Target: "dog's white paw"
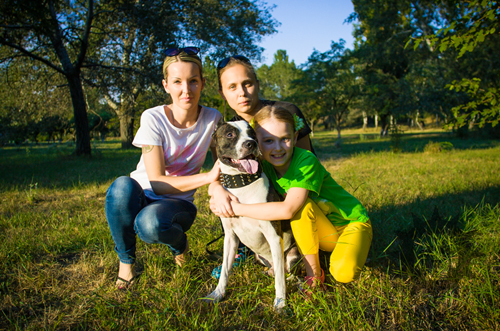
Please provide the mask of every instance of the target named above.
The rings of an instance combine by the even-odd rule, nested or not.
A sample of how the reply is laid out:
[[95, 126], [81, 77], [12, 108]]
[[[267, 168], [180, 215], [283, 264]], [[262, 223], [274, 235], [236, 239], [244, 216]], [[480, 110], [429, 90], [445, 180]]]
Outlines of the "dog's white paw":
[[222, 293], [218, 290], [216, 289], [210, 294], [202, 299], [202, 301], [214, 304], [220, 302], [224, 296], [224, 293]]
[[274, 303], [274, 309], [279, 310], [283, 309], [286, 305], [286, 302], [284, 298], [275, 298]]

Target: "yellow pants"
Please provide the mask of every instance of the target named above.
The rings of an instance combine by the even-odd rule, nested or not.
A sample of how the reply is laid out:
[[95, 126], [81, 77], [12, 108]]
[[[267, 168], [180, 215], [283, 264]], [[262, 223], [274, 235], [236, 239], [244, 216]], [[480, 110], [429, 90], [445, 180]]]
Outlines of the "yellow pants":
[[291, 226], [294, 237], [301, 254], [306, 255], [318, 254], [319, 249], [332, 253], [330, 259], [330, 271], [332, 275], [338, 282], [347, 283], [357, 279], [366, 261], [372, 238], [372, 228], [369, 219], [366, 223], [358, 222], [352, 222], [343, 226], [334, 226], [317, 205], [312, 200], [308, 198], [304, 205], [294, 216], [291, 220]]

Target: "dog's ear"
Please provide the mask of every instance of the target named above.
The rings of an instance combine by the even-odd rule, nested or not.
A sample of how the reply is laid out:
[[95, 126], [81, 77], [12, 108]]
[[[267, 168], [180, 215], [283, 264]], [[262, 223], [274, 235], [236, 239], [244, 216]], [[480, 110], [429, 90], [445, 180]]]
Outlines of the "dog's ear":
[[217, 129], [225, 123], [224, 119], [225, 118], [221, 117], [218, 122], [213, 133], [212, 134], [212, 138], [215, 139], [216, 139], [216, 135]]
[[224, 117], [221, 117], [218, 122], [216, 126], [216, 130], [222, 125], [225, 123]]

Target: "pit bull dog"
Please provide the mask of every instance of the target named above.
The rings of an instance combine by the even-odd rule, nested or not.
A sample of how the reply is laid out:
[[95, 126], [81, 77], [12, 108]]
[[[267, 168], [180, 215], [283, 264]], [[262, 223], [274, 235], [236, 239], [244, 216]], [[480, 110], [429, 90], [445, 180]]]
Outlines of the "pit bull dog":
[[[285, 306], [286, 287], [285, 280], [285, 262], [284, 253], [286, 253], [286, 267], [289, 271], [301, 258], [295, 245], [291, 229], [288, 221], [263, 221], [246, 217], [232, 217], [230, 218], [221, 218], [225, 234], [223, 259], [222, 268], [218, 285], [215, 290], [203, 300], [210, 302], [218, 302], [224, 297], [228, 281], [228, 277], [234, 261], [238, 246], [240, 241], [253, 251], [259, 261], [272, 268], [270, 274], [274, 273], [276, 293], [274, 307], [279, 310]], [[263, 172], [257, 159], [260, 153], [254, 131], [246, 121], [219, 123], [214, 135], [221, 171], [221, 182], [227, 190], [237, 197], [241, 203], [250, 204], [267, 202], [270, 191], [269, 180]]]

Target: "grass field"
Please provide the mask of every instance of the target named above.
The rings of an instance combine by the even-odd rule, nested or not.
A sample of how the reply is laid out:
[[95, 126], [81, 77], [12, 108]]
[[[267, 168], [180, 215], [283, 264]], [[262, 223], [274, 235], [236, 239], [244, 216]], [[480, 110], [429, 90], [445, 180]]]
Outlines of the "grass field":
[[[339, 284], [327, 275], [328, 290], [307, 302], [298, 294], [296, 280], [287, 283], [287, 301], [289, 308], [285, 314], [278, 314], [271, 308], [274, 297], [274, 280], [262, 274], [262, 267], [249, 262], [236, 269], [231, 277], [225, 301], [213, 306], [200, 301], [217, 283], [209, 274], [218, 263], [210, 260], [205, 252], [205, 244], [220, 234], [219, 220], [210, 213], [206, 188], [198, 189], [195, 201], [199, 209], [197, 219], [188, 234], [194, 257], [185, 268], [176, 268], [171, 255], [166, 247], [139, 242], [137, 268], [142, 273], [137, 284], [129, 291], [117, 291], [114, 286], [118, 263], [104, 213], [105, 191], [115, 178], [131, 172], [139, 160], [140, 150], [120, 150], [117, 141], [94, 144], [91, 159], [68, 156], [73, 147], [68, 144], [8, 147], [0, 149], [0, 303], [0, 329], [17, 330], [101, 329], [106, 330], [435, 330], [500, 330], [500, 141], [476, 139], [459, 139], [443, 131], [408, 131], [396, 137], [380, 138], [375, 132], [344, 131], [341, 147], [334, 147], [336, 132], [317, 132], [312, 140], [318, 156], [337, 182], [358, 198], [368, 209], [374, 230], [374, 238], [367, 263], [359, 280], [350, 284]], [[322, 263], [326, 265], [327, 254], [322, 254]], [[213, 248], [222, 249], [220, 240]], [[205, 171], [211, 166], [207, 160]]]

